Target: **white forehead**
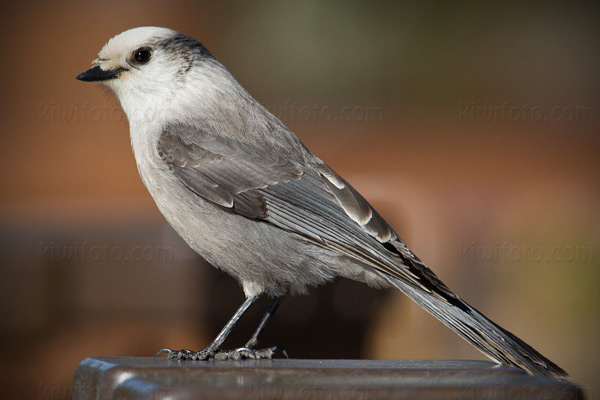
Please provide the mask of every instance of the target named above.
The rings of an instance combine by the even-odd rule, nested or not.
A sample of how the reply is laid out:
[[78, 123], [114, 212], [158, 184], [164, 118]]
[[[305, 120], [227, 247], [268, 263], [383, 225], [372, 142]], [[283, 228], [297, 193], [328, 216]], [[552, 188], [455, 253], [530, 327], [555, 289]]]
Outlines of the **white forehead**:
[[127, 53], [151, 42], [151, 41], [171, 36], [177, 33], [176, 31], [166, 28], [158, 27], [138, 27], [123, 32], [110, 39], [101, 50], [98, 55], [100, 59], [113, 60], [119, 59], [124, 53]]

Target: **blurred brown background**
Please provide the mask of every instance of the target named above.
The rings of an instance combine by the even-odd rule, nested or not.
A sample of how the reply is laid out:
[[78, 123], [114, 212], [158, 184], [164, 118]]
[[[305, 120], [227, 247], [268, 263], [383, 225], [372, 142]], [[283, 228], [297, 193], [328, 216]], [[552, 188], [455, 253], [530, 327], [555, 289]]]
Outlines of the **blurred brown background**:
[[[278, 115], [308, 146], [364, 194], [404, 238], [411, 248], [465, 299], [565, 368], [592, 395], [599, 393], [600, 277], [599, 151], [600, 37], [597, 5], [557, 3], [495, 5], [472, 3], [300, 2], [83, 1], [31, 2], [2, 6], [0, 24], [2, 92], [0, 114], [0, 285], [1, 391], [15, 398], [68, 399], [74, 367], [86, 356], [149, 356], [162, 346], [200, 348], [208, 342], [243, 299], [237, 284], [196, 257], [166, 224], [140, 181], [129, 144], [128, 125], [114, 98], [96, 85], [80, 83], [73, 78], [88, 67], [103, 44], [111, 37], [133, 26], [164, 25], [200, 39], [256, 98]], [[262, 343], [286, 347], [292, 357], [432, 359], [479, 358], [484, 357], [396, 291], [379, 292], [351, 282], [338, 282], [313, 290], [311, 296], [286, 299]], [[228, 342], [233, 347], [246, 340], [266, 305], [266, 298], [242, 323]]]

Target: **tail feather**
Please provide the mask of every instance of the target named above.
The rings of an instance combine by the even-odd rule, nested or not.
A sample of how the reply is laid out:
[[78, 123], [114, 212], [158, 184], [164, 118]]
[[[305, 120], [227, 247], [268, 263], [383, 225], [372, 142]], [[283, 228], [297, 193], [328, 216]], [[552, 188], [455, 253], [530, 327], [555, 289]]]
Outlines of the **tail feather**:
[[429, 293], [420, 288], [416, 288], [398, 279], [388, 277], [391, 283], [412, 299], [423, 308], [434, 316], [487, 356], [495, 361], [506, 365], [519, 367], [534, 375], [541, 375], [567, 381], [568, 374], [554, 363], [542, 355], [526, 343], [508, 331], [493, 322], [468, 304], [457, 297], [452, 303], [434, 293]]

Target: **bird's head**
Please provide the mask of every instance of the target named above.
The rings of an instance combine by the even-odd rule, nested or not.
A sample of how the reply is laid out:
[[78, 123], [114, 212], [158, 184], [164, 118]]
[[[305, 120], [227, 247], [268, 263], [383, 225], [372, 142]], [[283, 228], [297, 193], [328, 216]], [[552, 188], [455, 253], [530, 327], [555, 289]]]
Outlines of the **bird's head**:
[[[109, 40], [99, 53], [97, 59], [93, 61], [93, 67], [77, 76], [80, 81], [101, 82], [114, 91], [119, 98], [124, 109], [130, 118], [134, 108], [145, 108], [145, 104], [162, 105], [177, 101], [177, 97], [182, 97], [182, 89], [190, 85], [190, 70], [203, 64], [218, 64], [206, 49], [196, 40], [170, 29], [155, 27], [140, 27], [125, 31]], [[191, 81], [198, 82], [198, 78], [194, 77]]]

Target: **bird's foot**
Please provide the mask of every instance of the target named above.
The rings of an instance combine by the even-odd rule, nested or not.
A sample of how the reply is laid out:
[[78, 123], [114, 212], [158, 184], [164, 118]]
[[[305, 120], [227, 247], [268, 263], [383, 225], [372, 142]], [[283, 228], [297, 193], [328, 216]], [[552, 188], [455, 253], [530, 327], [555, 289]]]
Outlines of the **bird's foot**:
[[165, 348], [160, 350], [156, 353], [155, 357], [163, 353], [167, 353], [167, 358], [177, 360], [188, 360], [197, 361], [206, 360], [213, 358], [216, 360], [231, 360], [254, 359], [272, 359], [278, 351], [287, 358], [289, 357], [286, 351], [279, 347], [276, 346], [268, 348], [255, 350], [255, 349], [248, 347], [242, 347], [232, 350], [226, 350], [212, 349], [208, 347], [197, 352], [187, 349], [177, 350], [173, 350]]
[[207, 360], [213, 357], [217, 351], [210, 348], [206, 348], [197, 352], [187, 349], [176, 350], [172, 350], [167, 348], [163, 348], [156, 353], [155, 356], [156, 357], [161, 354], [166, 353], [168, 359], [181, 360], [195, 360], [193, 361]]
[[221, 350], [217, 352], [214, 356], [215, 359], [220, 360], [230, 360], [253, 359], [272, 359], [279, 351], [285, 358], [289, 358], [289, 357], [286, 351], [279, 347], [275, 346], [270, 348], [258, 349], [254, 349], [250, 347], [243, 347], [233, 350]]

